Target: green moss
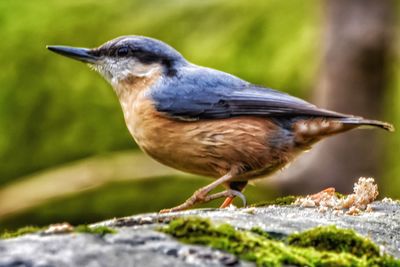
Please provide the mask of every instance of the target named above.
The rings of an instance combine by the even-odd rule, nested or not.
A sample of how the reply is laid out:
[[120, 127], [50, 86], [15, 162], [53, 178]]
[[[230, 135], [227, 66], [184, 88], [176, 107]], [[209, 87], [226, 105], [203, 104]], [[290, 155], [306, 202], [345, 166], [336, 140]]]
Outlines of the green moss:
[[288, 195], [290, 196], [280, 197], [274, 200], [269, 201], [265, 201], [257, 203], [252, 205], [254, 207], [268, 206], [273, 205], [290, 205], [294, 203], [298, 197], [299, 196]]
[[[256, 262], [258, 266], [282, 266], [283, 264], [301, 266], [391, 266], [400, 266], [400, 261], [396, 260], [392, 257], [387, 255], [381, 256], [377, 254], [374, 246], [370, 246], [370, 241], [365, 241], [361, 247], [358, 243], [360, 237], [353, 232], [351, 239], [347, 230], [344, 231], [347, 240], [357, 240], [355, 250], [349, 244], [345, 245], [347, 249], [339, 252], [333, 249], [323, 249], [322, 246], [317, 249], [309, 246], [304, 247], [288, 244], [288, 240], [295, 240], [300, 234], [289, 236], [287, 240], [282, 241], [273, 239], [259, 228], [254, 228], [250, 231], [238, 230], [227, 224], [213, 225], [208, 220], [197, 218], [180, 218], [172, 221], [160, 230], [164, 232], [170, 234], [183, 242], [187, 243], [204, 245], [223, 250], [236, 255], [243, 259]], [[356, 249], [361, 248], [367, 254], [361, 255]], [[341, 235], [342, 233], [340, 229], [335, 229], [335, 235]], [[302, 235], [310, 237], [310, 231], [306, 231]], [[321, 227], [319, 233], [326, 234]]]
[[7, 239], [16, 237], [21, 236], [27, 234], [38, 232], [42, 230], [43, 230], [43, 228], [34, 226], [26, 226], [24, 227], [23, 227], [14, 231], [6, 231], [0, 235], [0, 239]]
[[113, 229], [106, 226], [99, 226], [91, 227], [87, 225], [78, 225], [78, 226], [74, 228], [74, 232], [81, 233], [85, 233], [102, 235], [109, 234], [115, 234], [116, 232], [117, 231]]
[[[0, 239], [6, 239], [18, 237], [27, 234], [34, 233], [45, 230], [48, 227], [26, 226], [14, 231], [6, 231], [0, 234]], [[113, 229], [105, 226], [99, 226], [91, 227], [87, 225], [79, 225], [74, 228], [74, 232], [79, 233], [85, 233], [102, 235], [109, 234], [113, 234], [117, 231]]]
[[254, 227], [250, 229], [250, 231], [261, 236], [265, 237], [267, 239], [272, 239], [271, 235], [262, 229], [263, 228], [258, 227]]
[[[298, 198], [302, 196], [298, 196], [288, 195], [290, 196], [280, 197], [273, 200], [265, 201], [257, 203], [252, 205], [252, 207], [258, 207], [274, 205], [289, 205], [293, 204], [296, 200]], [[345, 197], [347, 196], [338, 192], [335, 192], [336, 197], [340, 199]]]
[[356, 232], [350, 229], [342, 229], [335, 226], [325, 226], [323, 227], [317, 227], [301, 233], [293, 234], [288, 237], [288, 244], [300, 247], [313, 247], [318, 250], [323, 251], [347, 252], [359, 257], [364, 255], [368, 257], [375, 257], [379, 256], [379, 248], [370, 240], [357, 234]]

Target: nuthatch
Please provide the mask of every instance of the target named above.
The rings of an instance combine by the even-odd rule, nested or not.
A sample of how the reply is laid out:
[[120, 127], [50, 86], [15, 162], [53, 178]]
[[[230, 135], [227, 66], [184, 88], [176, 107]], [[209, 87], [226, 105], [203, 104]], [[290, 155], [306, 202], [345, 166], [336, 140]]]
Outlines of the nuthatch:
[[[301, 152], [309, 149], [311, 145], [325, 137], [350, 130], [362, 126], [373, 126], [393, 131], [393, 126], [388, 123], [335, 112], [319, 108], [303, 100], [275, 90], [255, 85], [227, 73], [195, 65], [187, 61], [177, 50], [160, 41], [142, 36], [124, 36], [110, 41], [97, 48], [91, 49], [62, 46], [47, 46], [50, 51], [87, 63], [96, 70], [111, 84], [119, 98], [128, 129], [140, 148], [157, 161], [174, 168], [190, 173], [212, 177], [217, 180], [198, 190], [182, 204], [163, 212], [188, 209], [195, 204], [207, 202], [218, 198], [227, 197], [221, 207], [227, 207], [237, 195], [245, 202], [245, 197], [241, 192], [249, 180], [269, 175], [283, 167]], [[227, 190], [218, 193], [210, 194], [211, 190], [222, 184]]]

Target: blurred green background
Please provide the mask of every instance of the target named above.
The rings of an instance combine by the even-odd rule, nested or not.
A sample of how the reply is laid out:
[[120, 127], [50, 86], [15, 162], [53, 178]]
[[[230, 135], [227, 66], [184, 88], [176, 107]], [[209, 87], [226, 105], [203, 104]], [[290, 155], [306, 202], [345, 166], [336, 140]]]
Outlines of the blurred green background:
[[[47, 44], [58, 44], [87, 47], [94, 47], [120, 35], [145, 35], [165, 41], [173, 46], [192, 62], [229, 72], [254, 83], [279, 89], [310, 100], [311, 90], [314, 86], [321, 58], [321, 36], [323, 29], [322, 2], [297, 0], [284, 1], [204, 0], [200, 1], [78, 0], [61, 1], [39, 0], [26, 0], [0, 1], [0, 115], [0, 230], [30, 224], [42, 225], [62, 221], [68, 221], [76, 224], [143, 212], [150, 212], [175, 205], [187, 198], [197, 188], [210, 182], [205, 178], [188, 176], [159, 166], [141, 153], [127, 131], [119, 104], [110, 86], [97, 74], [82, 64], [55, 55], [44, 49]], [[400, 146], [399, 132], [386, 136], [388, 161], [382, 163], [386, 167], [380, 185], [386, 196], [400, 197], [400, 167], [398, 153]], [[391, 60], [391, 73], [385, 114], [385, 118], [400, 126], [400, 81], [399, 50]], [[268, 199], [279, 195], [278, 191], [262, 186], [250, 187], [246, 194], [251, 202]]]

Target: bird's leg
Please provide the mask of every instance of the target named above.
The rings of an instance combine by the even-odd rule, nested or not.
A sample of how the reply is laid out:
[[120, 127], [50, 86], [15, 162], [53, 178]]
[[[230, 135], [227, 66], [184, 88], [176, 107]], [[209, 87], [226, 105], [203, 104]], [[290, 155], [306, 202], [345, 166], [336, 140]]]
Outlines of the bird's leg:
[[231, 205], [232, 204], [235, 197], [236, 196], [228, 196], [224, 201], [219, 208], [225, 208]]
[[[247, 184], [247, 181], [242, 181], [238, 182], [232, 182], [228, 184], [228, 188], [236, 191], [241, 192]], [[233, 196], [228, 196], [224, 201], [220, 207], [221, 208], [225, 208], [232, 204], [234, 199], [236, 195], [231, 195]], [[243, 197], [245, 201], [245, 199], [243, 194], [241, 194], [241, 198], [243, 201]], [[246, 206], [245, 204], [244, 206]]]
[[[247, 205], [247, 201], [245, 196], [244, 195], [244, 194], [237, 190], [229, 189], [228, 190], [220, 192], [210, 195], [206, 197], [208, 203], [208, 201], [209, 201], [223, 197], [226, 197], [224, 203], [231, 199], [233, 201], [234, 198], [236, 197], [240, 197], [243, 203], [243, 207], [246, 207]], [[229, 206], [230, 202], [228, 205]]]
[[189, 198], [183, 203], [182, 204], [177, 206], [170, 209], [165, 209], [160, 211], [160, 213], [163, 213], [179, 211], [187, 209], [198, 203], [203, 203], [208, 202], [217, 198], [213, 198], [209, 199], [207, 196], [207, 194], [219, 185], [226, 183], [233, 178], [236, 173], [235, 171], [230, 171], [230, 172], [206, 186], [201, 188], [198, 190]]

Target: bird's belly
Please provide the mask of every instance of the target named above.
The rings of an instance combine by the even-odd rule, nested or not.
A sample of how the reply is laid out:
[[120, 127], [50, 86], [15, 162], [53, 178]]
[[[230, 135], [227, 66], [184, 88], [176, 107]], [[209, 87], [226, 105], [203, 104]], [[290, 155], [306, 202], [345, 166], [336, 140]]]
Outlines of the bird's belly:
[[[282, 140], [282, 147], [288, 146], [284, 149], [275, 147], [278, 142], [276, 136], [280, 129], [277, 125], [266, 119], [241, 117], [217, 120], [207, 120], [187, 122], [171, 119], [164, 116], [151, 108], [150, 103], [148, 108], [142, 108], [140, 112], [134, 112], [130, 118], [126, 118], [129, 129], [135, 140], [142, 150], [158, 161], [168, 166], [190, 173], [214, 177], [220, 177], [235, 167], [249, 173], [254, 172], [255, 176], [260, 176], [259, 173], [267, 174], [291, 159], [289, 145], [286, 140]], [[244, 179], [252, 179], [247, 174]], [[274, 142], [269, 142], [272, 137]]]

